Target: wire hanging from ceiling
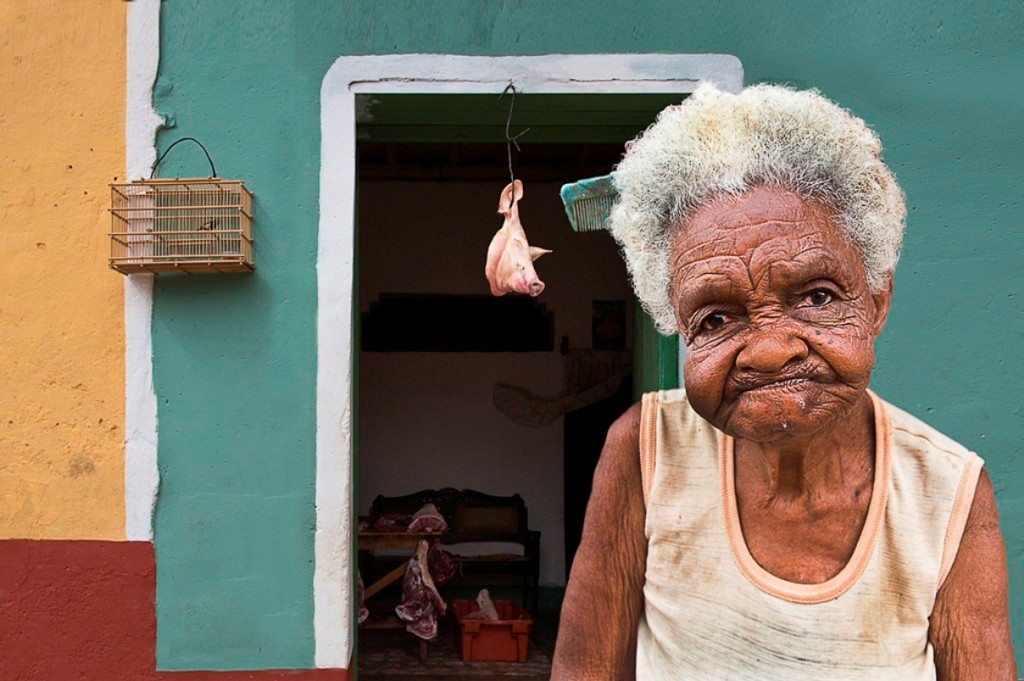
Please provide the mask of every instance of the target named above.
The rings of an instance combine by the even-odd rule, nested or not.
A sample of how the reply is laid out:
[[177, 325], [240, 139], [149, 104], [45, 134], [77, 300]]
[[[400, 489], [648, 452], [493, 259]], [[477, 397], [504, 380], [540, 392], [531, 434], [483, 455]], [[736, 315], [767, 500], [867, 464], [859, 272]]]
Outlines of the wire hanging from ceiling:
[[515, 184], [515, 178], [513, 167], [512, 147], [514, 145], [517, 151], [521, 151], [517, 140], [531, 129], [527, 127], [515, 135], [511, 135], [510, 129], [513, 115], [517, 91], [511, 80], [499, 97], [499, 100], [507, 94], [511, 93], [511, 100], [509, 106], [505, 129], [508, 159], [508, 166], [510, 177], [510, 183]]

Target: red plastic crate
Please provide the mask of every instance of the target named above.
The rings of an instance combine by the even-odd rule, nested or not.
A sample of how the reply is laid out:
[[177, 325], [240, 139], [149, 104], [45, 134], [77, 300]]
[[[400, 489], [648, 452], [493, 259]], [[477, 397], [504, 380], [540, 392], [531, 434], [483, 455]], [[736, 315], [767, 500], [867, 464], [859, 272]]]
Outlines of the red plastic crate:
[[494, 601], [500, 620], [464, 619], [467, 615], [478, 610], [476, 602], [472, 600], [457, 599], [452, 602], [454, 614], [459, 623], [459, 644], [462, 661], [512, 661], [525, 662], [527, 657], [529, 634], [533, 621], [529, 615], [512, 601], [504, 600]]

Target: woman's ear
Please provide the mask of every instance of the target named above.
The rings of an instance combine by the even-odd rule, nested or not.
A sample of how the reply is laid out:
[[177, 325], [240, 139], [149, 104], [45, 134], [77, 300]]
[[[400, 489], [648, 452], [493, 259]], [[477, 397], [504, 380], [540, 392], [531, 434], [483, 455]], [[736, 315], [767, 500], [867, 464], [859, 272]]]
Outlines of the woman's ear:
[[873, 324], [873, 333], [876, 338], [880, 335], [884, 327], [890, 309], [893, 290], [893, 277], [891, 272], [881, 290], [876, 292], [871, 293], [874, 303], [875, 310]]

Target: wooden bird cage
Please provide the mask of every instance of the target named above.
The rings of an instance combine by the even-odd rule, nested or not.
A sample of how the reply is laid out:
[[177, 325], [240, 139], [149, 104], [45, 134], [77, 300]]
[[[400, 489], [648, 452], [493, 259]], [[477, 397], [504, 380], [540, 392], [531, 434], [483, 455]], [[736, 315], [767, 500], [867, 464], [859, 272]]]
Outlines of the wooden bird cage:
[[203, 273], [252, 272], [254, 268], [252, 253], [252, 194], [240, 180], [226, 180], [212, 177], [185, 179], [151, 179], [111, 185], [111, 213], [112, 217], [110, 267], [124, 274], [172, 272]]

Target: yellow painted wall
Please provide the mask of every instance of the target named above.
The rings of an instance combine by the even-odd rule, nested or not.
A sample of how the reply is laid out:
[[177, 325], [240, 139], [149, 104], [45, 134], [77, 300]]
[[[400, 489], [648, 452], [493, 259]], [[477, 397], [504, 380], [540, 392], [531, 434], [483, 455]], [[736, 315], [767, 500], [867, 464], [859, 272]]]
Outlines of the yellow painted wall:
[[124, 539], [123, 475], [124, 355], [122, 277], [107, 268], [107, 183], [123, 177], [124, 155], [126, 4], [120, 0], [0, 0], [0, 538], [77, 539]]

